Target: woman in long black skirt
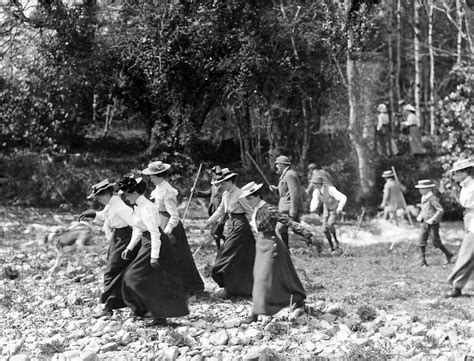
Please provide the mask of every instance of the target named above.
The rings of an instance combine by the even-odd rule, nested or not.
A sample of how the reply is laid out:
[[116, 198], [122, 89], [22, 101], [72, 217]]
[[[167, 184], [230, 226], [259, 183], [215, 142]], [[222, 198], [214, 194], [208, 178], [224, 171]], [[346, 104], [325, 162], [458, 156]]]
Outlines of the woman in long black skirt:
[[168, 236], [163, 232], [159, 226], [160, 217], [155, 205], [142, 195], [147, 187], [140, 179], [126, 177], [118, 183], [118, 187], [130, 203], [135, 204], [132, 220], [133, 224], [133, 229], [131, 241], [122, 255], [122, 259], [128, 259], [137, 245], [141, 243], [138, 253], [125, 272], [123, 278], [123, 296], [125, 304], [130, 308], [136, 316], [142, 317], [149, 313], [153, 314], [153, 320], [147, 326], [165, 325], [168, 317], [179, 317], [189, 314], [178, 268], [173, 247]]
[[232, 295], [248, 296], [252, 295], [253, 277], [252, 273], [255, 256], [255, 240], [250, 227], [248, 220], [252, 210], [250, 206], [246, 200], [238, 197], [243, 193], [234, 183], [237, 174], [232, 172], [225, 167], [220, 175], [210, 183], [218, 185], [223, 190], [222, 201], [217, 209], [202, 228], [202, 233], [206, 228], [221, 218], [226, 212], [229, 216], [229, 230], [225, 237], [225, 242], [219, 250], [212, 271], [212, 277], [219, 286], [224, 288], [223, 295], [225, 297]]
[[184, 292], [188, 295], [198, 295], [204, 291], [204, 284], [198, 271], [190, 249], [187, 237], [182, 223], [179, 217], [177, 202], [178, 191], [170, 185], [165, 178], [171, 165], [160, 161], [156, 161], [149, 164], [147, 168], [142, 171], [142, 174], [149, 176], [151, 181], [156, 187], [151, 193], [150, 198], [154, 199], [155, 205], [158, 209], [161, 221], [161, 227], [171, 240], [174, 247], [180, 274], [182, 278]]
[[106, 269], [104, 275], [104, 290], [100, 298], [100, 302], [104, 304], [104, 309], [100, 312], [91, 316], [98, 318], [112, 315], [114, 309], [125, 307], [122, 295], [122, 280], [123, 272], [134, 257], [136, 252], [130, 256], [130, 260], [122, 260], [121, 255], [126, 248], [131, 238], [132, 232], [132, 208], [126, 205], [121, 198], [113, 193], [115, 184], [106, 179], [92, 186], [92, 193], [86, 198], [90, 199], [95, 198], [105, 206], [103, 210], [96, 212], [92, 208], [80, 214], [79, 221], [81, 221], [85, 218], [94, 218], [103, 222], [103, 227], [106, 238], [109, 242]]

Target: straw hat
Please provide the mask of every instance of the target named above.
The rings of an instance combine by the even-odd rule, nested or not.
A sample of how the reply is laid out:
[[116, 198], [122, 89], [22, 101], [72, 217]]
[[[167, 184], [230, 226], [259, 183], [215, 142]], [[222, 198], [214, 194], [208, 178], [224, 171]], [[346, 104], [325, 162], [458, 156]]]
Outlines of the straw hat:
[[377, 110], [378, 112], [387, 113], [387, 108], [385, 104], [379, 104], [377, 108]]
[[255, 192], [263, 186], [263, 183], [259, 184], [256, 183], [252, 181], [253, 182], [250, 182], [243, 187], [242, 188], [242, 193], [239, 197], [239, 198], [243, 198], [254, 193]]
[[109, 179], [105, 179], [105, 180], [91, 186], [92, 190], [92, 193], [87, 196], [87, 199], [91, 199], [93, 197], [97, 195], [101, 192], [107, 189], [112, 188], [115, 186], [115, 183], [109, 181]]
[[385, 178], [394, 177], [394, 174], [392, 170], [387, 170], [382, 173], [382, 177]]
[[171, 165], [160, 161], [157, 161], [149, 163], [146, 169], [142, 170], [142, 174], [147, 175], [156, 175], [162, 173], [171, 168]]
[[316, 174], [313, 174], [311, 178], [310, 182], [316, 184], [324, 184], [325, 182], [324, 178]]
[[416, 111], [415, 107], [410, 104], [408, 104], [404, 106], [404, 110], [409, 111], [415, 113]]
[[275, 161], [275, 164], [284, 164], [291, 165], [291, 162], [288, 157], [284, 156], [278, 156]]
[[453, 164], [453, 168], [449, 171], [451, 172], [455, 172], [464, 169], [472, 167], [474, 167], [474, 160], [470, 159], [463, 159], [457, 161]]
[[427, 179], [423, 180], [419, 180], [417, 185], [415, 185], [415, 188], [419, 188], [417, 189], [424, 188], [431, 188], [435, 187], [435, 185], [431, 180]]
[[227, 168], [223, 168], [221, 171], [221, 173], [216, 173], [216, 174], [215, 178], [211, 181], [211, 184], [218, 184], [227, 180], [238, 174], [233, 172], [232, 172]]

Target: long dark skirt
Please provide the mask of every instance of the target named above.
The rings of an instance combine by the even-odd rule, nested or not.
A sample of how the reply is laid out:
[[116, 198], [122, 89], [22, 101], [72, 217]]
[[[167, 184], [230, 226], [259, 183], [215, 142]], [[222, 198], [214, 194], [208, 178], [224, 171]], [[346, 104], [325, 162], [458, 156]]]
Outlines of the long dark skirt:
[[[184, 228], [182, 223], [180, 220], [178, 224], [171, 232], [176, 241], [174, 244], [175, 254], [179, 268], [179, 272], [181, 276], [185, 294], [190, 295], [196, 294], [202, 292], [204, 289], [204, 285], [192, 255]], [[166, 212], [160, 212], [161, 217], [169, 220], [170, 215]], [[166, 221], [161, 224], [167, 223]]]
[[218, 251], [215, 263], [212, 270], [212, 277], [217, 284], [221, 287], [225, 287], [230, 294], [245, 296], [249, 296], [252, 294], [253, 280], [253, 268], [255, 257], [255, 241], [249, 224], [244, 214], [232, 214], [229, 219], [230, 225], [230, 230], [223, 245]]
[[469, 224], [474, 221], [474, 213], [470, 212], [464, 216], [465, 233], [463, 239], [454, 267], [448, 278], [448, 280], [454, 287], [462, 289], [466, 285], [474, 271], [474, 233], [467, 231]]
[[275, 236], [272, 237], [259, 234], [256, 241], [256, 253], [255, 262], [253, 270], [254, 282], [252, 294], [253, 302], [253, 314], [274, 315], [283, 308], [289, 306], [293, 303], [299, 303], [306, 298], [306, 293], [292, 262], [287, 248], [281, 240]]
[[123, 278], [123, 298], [126, 305], [131, 308], [134, 314], [138, 316], [143, 316], [150, 311], [155, 318], [180, 317], [189, 314], [186, 302], [186, 297], [183, 291], [181, 279], [177, 270], [178, 266], [175, 259], [174, 250], [167, 235], [162, 234], [161, 239], [161, 246], [159, 260], [160, 265], [157, 269], [153, 269], [150, 264], [151, 244], [149, 233], [145, 233], [142, 238], [141, 245], [137, 255], [125, 272]]
[[115, 230], [113, 239], [109, 244], [106, 269], [104, 275], [104, 291], [100, 298], [100, 302], [105, 304], [105, 307], [109, 309], [116, 309], [125, 307], [122, 295], [122, 284], [123, 274], [127, 266], [132, 262], [136, 255], [137, 251], [132, 252], [129, 260], [122, 260], [121, 255], [126, 248], [131, 239], [132, 229], [131, 227], [125, 227]]

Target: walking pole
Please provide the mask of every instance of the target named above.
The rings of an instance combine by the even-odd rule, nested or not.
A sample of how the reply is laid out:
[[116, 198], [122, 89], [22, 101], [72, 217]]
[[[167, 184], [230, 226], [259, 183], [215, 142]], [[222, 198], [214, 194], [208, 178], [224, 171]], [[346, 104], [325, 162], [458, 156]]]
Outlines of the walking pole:
[[[406, 215], [407, 215], [410, 225], [413, 225], [413, 221], [411, 217], [411, 215], [408, 210], [407, 207], [406, 201], [402, 191], [402, 197], [403, 207]], [[399, 185], [401, 185], [395, 169], [394, 166], [391, 166], [391, 169], [394, 174], [395, 179]]]
[[193, 196], [194, 190], [197, 184], [198, 179], [202, 168], [202, 164], [201, 162], [195, 179], [194, 182], [191, 194], [190, 194], [184, 213], [182, 218], [182, 222], [184, 225], [184, 223], [189, 206]]
[[249, 158], [252, 162], [262, 177], [269, 187], [271, 184], [261, 169], [253, 158], [248, 151], [246, 153]]

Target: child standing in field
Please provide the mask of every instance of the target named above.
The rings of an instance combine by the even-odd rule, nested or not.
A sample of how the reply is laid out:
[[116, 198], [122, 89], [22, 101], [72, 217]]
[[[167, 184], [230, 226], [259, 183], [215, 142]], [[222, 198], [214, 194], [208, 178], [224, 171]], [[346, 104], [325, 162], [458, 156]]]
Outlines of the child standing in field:
[[449, 264], [453, 256], [451, 252], [445, 248], [441, 241], [439, 233], [440, 221], [444, 211], [438, 199], [433, 192], [435, 185], [431, 180], [419, 180], [415, 188], [419, 189], [421, 196], [421, 211], [417, 218], [417, 221], [421, 222], [421, 231], [419, 244], [421, 253], [421, 261], [420, 266], [424, 267], [428, 266], [425, 253], [426, 251], [427, 242], [430, 232], [433, 234], [433, 246], [440, 249], [446, 255], [446, 264]]

